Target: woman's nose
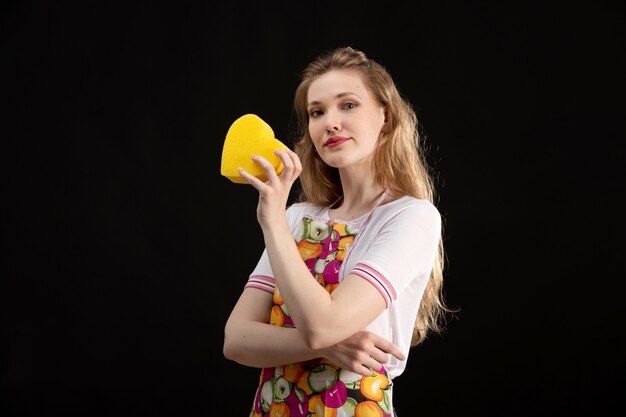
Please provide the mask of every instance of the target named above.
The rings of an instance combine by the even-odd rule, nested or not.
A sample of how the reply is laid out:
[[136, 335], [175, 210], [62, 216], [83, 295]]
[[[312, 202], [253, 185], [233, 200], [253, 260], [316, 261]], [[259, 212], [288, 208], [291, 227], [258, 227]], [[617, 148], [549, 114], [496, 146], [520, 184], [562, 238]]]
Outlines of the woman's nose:
[[327, 132], [332, 132], [341, 130], [341, 124], [338, 119], [338, 118], [334, 116], [331, 114], [329, 114], [326, 121], [325, 128]]

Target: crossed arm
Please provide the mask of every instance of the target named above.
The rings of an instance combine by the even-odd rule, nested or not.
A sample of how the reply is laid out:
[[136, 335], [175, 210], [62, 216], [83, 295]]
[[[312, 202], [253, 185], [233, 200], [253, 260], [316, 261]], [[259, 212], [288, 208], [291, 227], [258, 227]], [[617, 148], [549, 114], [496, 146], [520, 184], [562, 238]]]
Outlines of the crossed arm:
[[272, 367], [324, 357], [343, 368], [364, 375], [370, 375], [372, 369], [378, 370], [392, 355], [402, 360], [404, 356], [397, 347], [385, 339], [373, 333], [365, 331], [358, 331], [338, 343], [328, 347], [319, 349], [312, 349], [304, 342], [297, 329], [269, 325], [269, 312], [272, 305], [272, 294], [255, 288], [245, 288], [225, 325], [224, 350], [225, 357], [244, 365], [254, 367]]

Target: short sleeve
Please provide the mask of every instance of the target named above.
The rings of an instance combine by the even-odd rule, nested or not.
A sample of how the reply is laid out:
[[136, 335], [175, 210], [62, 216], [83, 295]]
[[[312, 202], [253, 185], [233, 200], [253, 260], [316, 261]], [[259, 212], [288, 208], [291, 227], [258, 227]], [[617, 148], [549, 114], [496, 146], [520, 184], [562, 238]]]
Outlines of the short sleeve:
[[426, 200], [409, 199], [407, 203], [373, 215], [363, 238], [367, 242], [361, 242], [355, 246], [365, 244], [360, 251], [355, 251], [352, 261], [354, 265], [350, 272], [365, 279], [377, 288], [385, 300], [388, 308], [409, 284], [417, 285], [423, 292], [431, 272], [441, 237], [441, 215], [433, 204]]
[[[274, 276], [266, 249], [264, 249], [255, 267], [249, 277], [245, 285], [245, 288], [257, 288], [272, 293], [274, 292], [275, 282]], [[288, 207], [286, 211], [286, 216], [288, 224], [294, 238], [300, 229], [300, 222], [302, 218], [302, 214], [308, 206], [302, 203], [298, 203]]]

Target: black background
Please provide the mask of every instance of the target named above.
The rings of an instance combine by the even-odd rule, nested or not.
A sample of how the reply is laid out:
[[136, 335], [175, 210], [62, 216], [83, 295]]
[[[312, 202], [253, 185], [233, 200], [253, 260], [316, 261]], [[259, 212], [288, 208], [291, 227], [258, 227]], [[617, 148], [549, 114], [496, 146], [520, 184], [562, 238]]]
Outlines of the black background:
[[445, 332], [412, 351], [406, 372], [396, 380], [394, 400], [399, 416], [598, 416], [623, 407], [624, 373], [624, 301], [619, 289], [624, 278], [622, 232], [624, 109], [624, 6], [622, 2], [553, 3], [545, 2], [376, 2], [307, 2], [221, 3], [82, 2], [4, 3], [2, 9], [4, 132], [3, 137], [2, 270], [3, 322], [2, 415], [12, 416], [247, 416], [258, 380], [258, 371], [226, 360], [222, 355], [223, 325], [263, 247], [255, 217], [256, 193], [250, 186], [231, 183], [219, 174], [221, 149], [227, 128], [241, 114], [256, 113], [271, 125], [279, 139], [292, 146], [292, 98], [300, 70], [320, 51], [350, 44], [384, 64], [417, 111], [439, 192], [436, 204], [443, 216], [447, 257], [445, 292], [448, 303], [462, 309]]

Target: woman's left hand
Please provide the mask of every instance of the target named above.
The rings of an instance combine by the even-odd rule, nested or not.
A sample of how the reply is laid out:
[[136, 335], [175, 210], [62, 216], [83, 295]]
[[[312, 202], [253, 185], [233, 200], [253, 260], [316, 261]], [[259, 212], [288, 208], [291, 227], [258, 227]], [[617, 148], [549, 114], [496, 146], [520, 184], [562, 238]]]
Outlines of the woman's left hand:
[[366, 376], [371, 376], [373, 371], [377, 371], [386, 364], [392, 355], [399, 360], [405, 360], [406, 356], [402, 353], [398, 347], [389, 341], [369, 331], [360, 331], [345, 340], [327, 348], [321, 350], [323, 356], [342, 368]]
[[280, 219], [284, 219], [284, 215], [290, 192], [293, 184], [298, 177], [302, 170], [302, 165], [296, 153], [289, 149], [279, 150], [278, 149], [273, 152], [281, 159], [284, 167], [280, 175], [277, 174], [272, 164], [267, 161], [264, 157], [256, 155], [252, 155], [252, 159], [264, 169], [268, 179], [265, 183], [253, 176], [241, 168], [239, 168], [240, 175], [259, 192], [259, 200], [257, 208], [257, 219], [262, 228]]

